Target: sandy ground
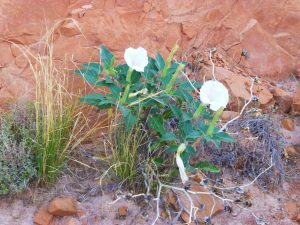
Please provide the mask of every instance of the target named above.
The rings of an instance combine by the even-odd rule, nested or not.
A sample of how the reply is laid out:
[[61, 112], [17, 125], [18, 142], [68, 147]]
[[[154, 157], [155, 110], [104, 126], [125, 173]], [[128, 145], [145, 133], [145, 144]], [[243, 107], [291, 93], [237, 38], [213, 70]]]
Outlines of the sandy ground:
[[[83, 203], [79, 203], [80, 218], [77, 219], [82, 222], [89, 222], [86, 224], [95, 225], [125, 225], [129, 224], [136, 225], [145, 225], [152, 224], [155, 218], [156, 213], [154, 203], [146, 209], [136, 204], [132, 201], [122, 199], [112, 204], [113, 200], [113, 194], [105, 194], [102, 196], [96, 196]], [[300, 183], [293, 183], [291, 184], [285, 183], [279, 193], [262, 193], [257, 187], [253, 186], [249, 189], [251, 196], [252, 205], [249, 209], [258, 217], [262, 217], [266, 224], [273, 225], [294, 225], [298, 224], [290, 219], [285, 209], [285, 202], [289, 199], [300, 199]], [[13, 199], [15, 200], [2, 199], [0, 203], [0, 225], [33, 225], [33, 216], [37, 208], [35, 205], [25, 203], [23, 199]], [[212, 221], [214, 225], [253, 225], [257, 224], [250, 211], [233, 207], [232, 213], [224, 212], [214, 217]], [[126, 219], [121, 220], [116, 217], [118, 208], [124, 206], [128, 207], [128, 215]], [[64, 224], [63, 219], [55, 219], [56, 225]], [[155, 224], [168, 224], [168, 220], [160, 220]]]

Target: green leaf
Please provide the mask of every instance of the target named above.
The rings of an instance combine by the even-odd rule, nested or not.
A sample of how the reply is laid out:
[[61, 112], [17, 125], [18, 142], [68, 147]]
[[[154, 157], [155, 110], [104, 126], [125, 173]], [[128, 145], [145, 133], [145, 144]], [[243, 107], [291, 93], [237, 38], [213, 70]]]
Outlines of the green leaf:
[[156, 62], [153, 58], [149, 57], [148, 58], [148, 65], [145, 67], [143, 75], [148, 81], [153, 79], [154, 78], [158, 71], [156, 66]]
[[214, 132], [212, 139], [216, 138], [220, 140], [220, 141], [227, 142], [235, 142], [235, 139], [226, 133], [224, 132], [216, 132], [215, 134]]
[[[186, 89], [187, 90], [194, 91], [194, 89], [188, 81], [180, 81], [179, 87], [184, 90]], [[191, 81], [194, 87], [196, 88], [200, 88], [202, 85], [202, 83], [198, 82]]]
[[80, 98], [80, 102], [85, 103], [87, 103], [91, 105], [98, 105], [99, 101], [100, 103], [104, 98], [105, 100], [105, 96], [102, 94], [95, 93], [91, 93], [91, 94], [86, 95]]
[[118, 107], [121, 111], [122, 114], [124, 118], [128, 116], [131, 111], [130, 109], [129, 109], [125, 106], [121, 104], [119, 104]]
[[177, 150], [179, 146], [177, 145], [172, 145], [170, 146], [166, 149], [167, 154], [168, 153], [172, 153], [177, 152]]
[[164, 163], [164, 159], [161, 157], [155, 157], [153, 160], [153, 161], [157, 167], [161, 167]]
[[193, 167], [197, 168], [204, 171], [214, 173], [220, 173], [220, 169], [218, 168], [214, 165], [206, 161], [203, 161], [199, 162], [193, 165]]
[[100, 50], [100, 55], [101, 59], [104, 63], [104, 66], [106, 70], [109, 70], [111, 67], [114, 61], [114, 57], [112, 53], [103, 45], [101, 45]]
[[113, 98], [118, 100], [120, 97], [121, 88], [117, 85], [115, 84], [111, 84], [109, 85], [108, 86], [108, 87], [110, 90], [113, 97]]
[[100, 110], [110, 108], [114, 105], [115, 105], [115, 102], [111, 99], [103, 99], [105, 100], [101, 100], [97, 105], [99, 111]]
[[175, 135], [171, 132], [166, 132], [168, 133], [163, 134], [161, 138], [160, 137], [160, 141], [176, 141], [177, 139]]
[[186, 167], [190, 166], [189, 165], [189, 162], [190, 154], [189, 154], [185, 151], [180, 155], [185, 166]]
[[194, 130], [193, 130], [187, 134], [186, 139], [187, 140], [193, 140], [197, 139], [202, 136], [202, 133], [198, 131]]
[[141, 74], [141, 73], [134, 70], [132, 73], [131, 79], [131, 83], [133, 84], [138, 83], [140, 82]]
[[158, 115], [151, 117], [148, 119], [148, 123], [149, 127], [153, 129], [159, 133], [161, 135], [163, 135], [165, 132], [163, 117], [161, 115]]
[[127, 130], [133, 127], [138, 121], [137, 115], [136, 117], [131, 111], [130, 111], [126, 117], [124, 117], [125, 122], [125, 126], [126, 130]]
[[165, 64], [164, 60], [160, 53], [156, 53], [156, 57], [155, 64], [158, 69], [158, 70], [162, 70], [164, 68]]
[[180, 107], [179, 109], [176, 105], [170, 105], [170, 108], [174, 116], [178, 118], [181, 118], [182, 114], [181, 109], [180, 111]]
[[196, 150], [191, 146], [187, 146], [185, 150], [188, 154], [195, 155], [196, 155]]
[[192, 119], [192, 114], [189, 112], [182, 112], [182, 120], [184, 121], [188, 121]]
[[185, 140], [189, 133], [190, 133], [192, 125], [190, 121], [179, 121], [178, 128], [179, 126], [180, 135], [182, 140]]
[[99, 75], [100, 74], [102, 74], [103, 70], [103, 68], [100, 63], [92, 62], [88, 62], [90, 63], [85, 63], [81, 65], [88, 70], [92, 70], [93, 71]]
[[84, 78], [87, 82], [93, 85], [95, 85], [97, 82], [99, 78], [99, 77], [98, 73], [92, 70], [85, 69], [81, 69], [79, 70], [75, 70], [74, 73], [75, 75], [79, 75]]

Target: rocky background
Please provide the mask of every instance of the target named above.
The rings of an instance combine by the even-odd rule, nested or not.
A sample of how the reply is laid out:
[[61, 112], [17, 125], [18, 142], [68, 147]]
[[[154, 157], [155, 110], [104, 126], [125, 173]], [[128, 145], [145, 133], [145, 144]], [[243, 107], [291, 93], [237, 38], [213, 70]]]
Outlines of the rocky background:
[[292, 86], [281, 86], [270, 81], [279, 81], [299, 77], [300, 59], [300, 2], [296, 0], [246, 0], [122, 0], [0, 0], [0, 106], [19, 98], [33, 95], [34, 78], [30, 71], [27, 60], [20, 51], [18, 47], [27, 46], [35, 53], [41, 53], [43, 49], [43, 36], [47, 30], [54, 27], [54, 58], [59, 62], [63, 62], [66, 56], [75, 63], [98, 60], [98, 48], [100, 44], [104, 44], [116, 54], [121, 61], [125, 49], [130, 46], [144, 46], [152, 56], [159, 50], [165, 57], [176, 42], [181, 46], [181, 51], [178, 56], [199, 64], [198, 70], [194, 70], [194, 75], [200, 79], [211, 74], [210, 63], [208, 57], [209, 48], [216, 47], [217, 51], [213, 59], [216, 64], [216, 75], [230, 88], [232, 96], [231, 109], [236, 111], [245, 100], [249, 98], [250, 81], [249, 76], [261, 78], [259, 84], [254, 86], [254, 94], [258, 96], [260, 106], [264, 108], [277, 104], [282, 112], [288, 112], [292, 109], [294, 113], [300, 113], [300, 90], [296, 81]]

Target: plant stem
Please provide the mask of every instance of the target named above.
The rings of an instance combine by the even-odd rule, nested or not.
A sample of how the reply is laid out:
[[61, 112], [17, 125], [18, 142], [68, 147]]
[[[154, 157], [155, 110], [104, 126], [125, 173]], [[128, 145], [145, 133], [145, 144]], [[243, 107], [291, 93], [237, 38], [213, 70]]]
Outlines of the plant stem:
[[162, 73], [162, 78], [164, 78], [165, 77], [170, 66], [171, 61], [174, 55], [177, 51], [179, 48], [180, 47], [176, 44], [172, 49], [167, 59], [164, 67]]
[[198, 119], [200, 115], [204, 108], [204, 106], [201, 102], [200, 104], [193, 115], [193, 119]]
[[221, 115], [224, 109], [224, 107], [220, 107], [218, 111], [215, 112], [217, 113], [215, 113], [211, 123], [210, 124], [210, 125], [206, 133], [207, 135], [211, 136], [213, 133], [214, 128], [219, 119], [219, 118]]
[[124, 104], [127, 100], [128, 97], [131, 84], [131, 78], [133, 70], [134, 69], [129, 68], [127, 74], [126, 78], [127, 84], [125, 88], [125, 90], [123, 95], [120, 101], [120, 103]]
[[179, 71], [180, 73], [183, 69], [185, 65], [183, 64], [179, 64], [177, 68], [175, 73], [173, 75], [171, 79], [167, 85], [166, 86], [166, 93], [169, 93], [171, 91], [172, 87], [176, 80], [179, 74]]

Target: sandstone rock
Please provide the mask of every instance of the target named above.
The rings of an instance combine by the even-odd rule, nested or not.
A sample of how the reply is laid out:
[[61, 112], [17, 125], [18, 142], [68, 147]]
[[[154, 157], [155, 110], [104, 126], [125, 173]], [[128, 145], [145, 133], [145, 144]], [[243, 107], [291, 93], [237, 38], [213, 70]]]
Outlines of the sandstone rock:
[[123, 206], [119, 208], [118, 209], [117, 217], [120, 219], [125, 219], [127, 217], [128, 213], [128, 207], [127, 206]]
[[290, 201], [288, 202], [287, 202], [285, 206], [286, 206], [286, 211], [287, 209], [288, 215], [289, 215], [291, 219], [296, 219], [297, 215], [297, 207], [296, 203], [295, 203], [291, 201]]
[[293, 101], [292, 96], [287, 92], [277, 87], [274, 87], [274, 90], [273, 88], [272, 93], [276, 102], [278, 105], [278, 111], [282, 113], [288, 113], [290, 111]]
[[75, 215], [77, 212], [77, 205], [75, 200], [71, 198], [67, 197], [58, 197], [56, 198], [55, 198], [49, 203], [48, 208], [48, 212], [56, 216], [64, 216]]
[[69, 21], [63, 25], [61, 26], [60, 31], [62, 35], [69, 37], [77, 35], [81, 33], [79, 29], [80, 29], [80, 28], [76, 20], [72, 20], [70, 21]]
[[[264, 74], [270, 77], [272, 76], [274, 77], [278, 76], [280, 70], [292, 72], [292, 68], [296, 66], [294, 62], [295, 58], [283, 49], [276, 41], [272, 35], [263, 28], [257, 20], [251, 18], [247, 23], [243, 29], [240, 34], [241, 38], [241, 47], [249, 52], [249, 56], [248, 61], [250, 65], [255, 66], [254, 72], [258, 74]], [[273, 66], [267, 66], [271, 64]]]
[[195, 182], [200, 183], [203, 178], [203, 175], [200, 173], [196, 174], [193, 178], [193, 179]]
[[[159, 50], [165, 57], [176, 42], [182, 46], [177, 58], [188, 58], [193, 52], [201, 52], [207, 54], [206, 49], [213, 47], [224, 50], [223, 56], [229, 63], [225, 69], [239, 66], [241, 71], [252, 76], [268, 77], [274, 80], [284, 79], [288, 77], [290, 73], [300, 68], [300, 38], [300, 25], [299, 2], [295, 0], [280, 3], [274, 0], [264, 1], [240, 1], [228, 0], [221, 4], [216, 0], [206, 2], [195, 0], [172, 0], [150, 1], [130, 0], [114, 1], [108, 0], [98, 1], [80, 0], [76, 1], [62, 0], [29, 1], [6, 0], [1, 4], [0, 27], [0, 49], [8, 49], [1, 52], [0, 70], [8, 65], [22, 69], [26, 66], [26, 61], [17, 53], [15, 61], [7, 47], [9, 41], [28, 47], [35, 47], [40, 45], [46, 28], [51, 28], [55, 24], [57, 28], [54, 33], [54, 45], [58, 53], [54, 56], [58, 60], [63, 61], [66, 54], [73, 55], [78, 63], [97, 59], [97, 49], [100, 44], [104, 44], [114, 52], [118, 59], [122, 59], [124, 49], [130, 46], [144, 46], [152, 56]], [[249, 95], [249, 86], [246, 81], [247, 77], [242, 78], [234, 71], [235, 77], [226, 77], [224, 81], [230, 87], [234, 97], [231, 101], [232, 110], [239, 110]], [[21, 95], [14, 90], [15, 86], [22, 87], [29, 80], [28, 74], [5, 71], [5, 76], [0, 72], [0, 82], [8, 84], [12, 80], [17, 79], [18, 85], [11, 85], [1, 91], [5, 95], [12, 94], [12, 97], [17, 98]], [[259, 98], [259, 103], [262, 108], [272, 105], [273, 96], [264, 85], [260, 85], [254, 89]], [[300, 114], [300, 102], [297, 97], [293, 102], [293, 112]], [[245, 48], [249, 53], [248, 57], [241, 57], [241, 53]], [[73, 18], [84, 35], [80, 39], [81, 34], [75, 23], [68, 18]]]
[[286, 146], [284, 149], [284, 153], [286, 158], [289, 158], [297, 155], [297, 151], [296, 151], [295, 147], [290, 145], [291, 146]]
[[35, 215], [33, 220], [35, 224], [42, 225], [49, 225], [51, 222], [53, 218], [53, 215], [51, 214], [47, 211], [47, 207], [45, 205], [41, 207], [40, 207], [38, 211]]
[[63, 225], [81, 225], [80, 221], [77, 219], [73, 217], [66, 217], [68, 218], [64, 218]]
[[294, 122], [293, 120], [289, 118], [286, 118], [282, 120], [281, 123], [283, 128], [287, 130], [292, 131], [295, 129]]
[[[204, 222], [205, 217], [211, 216], [210, 215], [212, 208], [213, 210], [212, 216], [213, 216], [223, 211], [224, 207], [222, 203], [219, 199], [215, 199], [215, 206], [213, 209], [214, 202], [212, 198], [212, 196], [204, 194], [198, 194], [194, 195], [190, 195], [192, 199], [195, 206], [195, 207], [199, 207], [199, 209], [196, 214], [196, 218], [193, 218], [200, 222]], [[176, 195], [172, 192], [168, 192], [167, 195], [167, 199], [168, 203], [172, 205], [177, 211], [180, 210], [179, 203], [178, 205], [178, 200], [180, 201], [182, 205], [185, 209], [189, 209], [190, 205], [189, 201], [183, 192], [175, 191]], [[190, 189], [191, 191], [198, 192], [207, 192], [207, 190], [203, 187], [197, 185], [192, 185]], [[184, 210], [181, 215], [182, 220], [186, 223], [189, 222], [189, 214], [188, 212]], [[190, 224], [194, 224], [193, 222]]]
[[224, 111], [221, 116], [222, 117], [220, 117], [222, 121], [226, 122], [234, 118], [239, 115], [239, 113], [234, 111]]
[[292, 110], [293, 114], [298, 115], [300, 115], [300, 87], [299, 87], [293, 97]]

